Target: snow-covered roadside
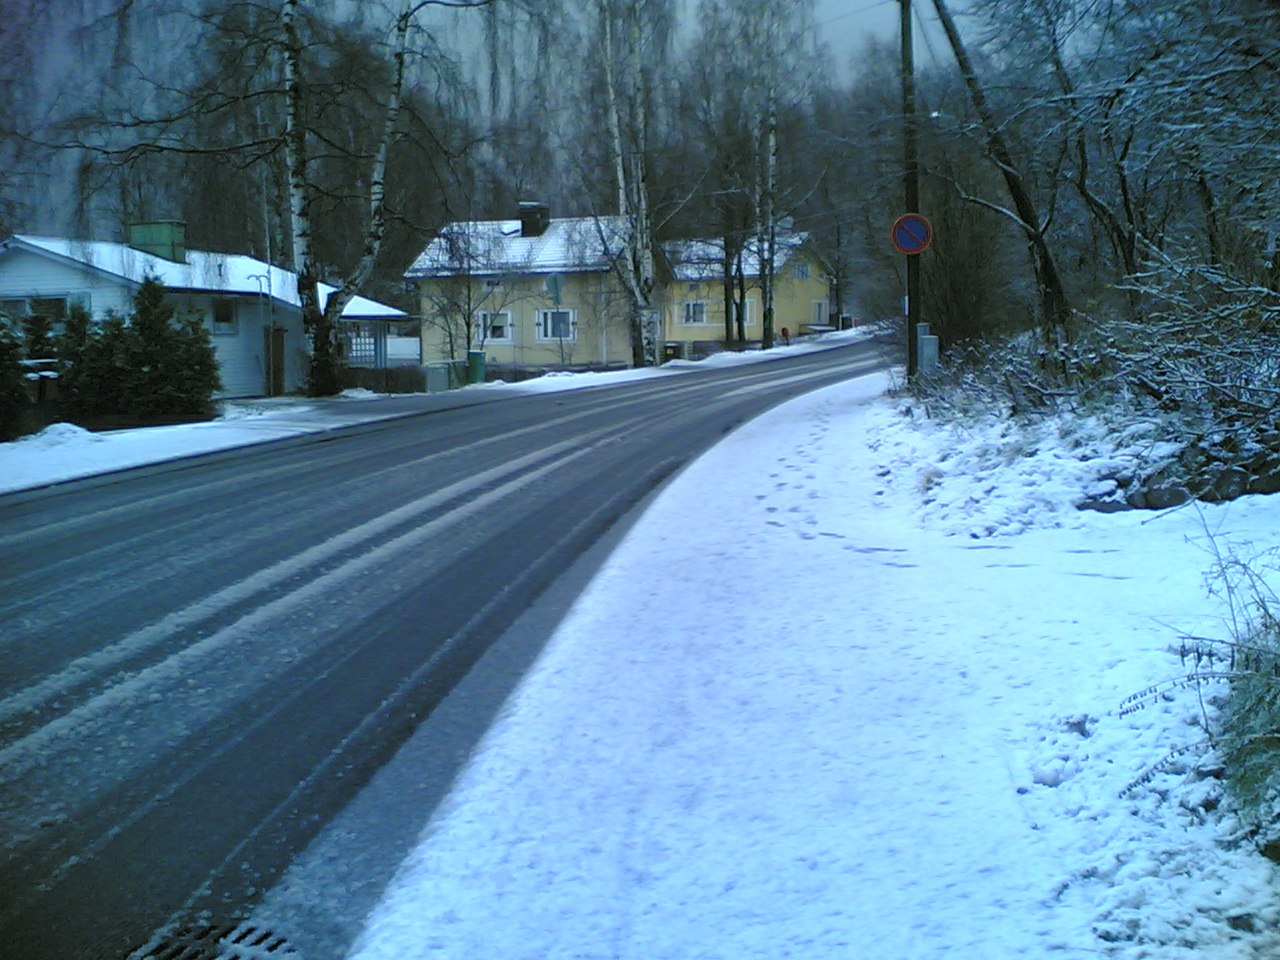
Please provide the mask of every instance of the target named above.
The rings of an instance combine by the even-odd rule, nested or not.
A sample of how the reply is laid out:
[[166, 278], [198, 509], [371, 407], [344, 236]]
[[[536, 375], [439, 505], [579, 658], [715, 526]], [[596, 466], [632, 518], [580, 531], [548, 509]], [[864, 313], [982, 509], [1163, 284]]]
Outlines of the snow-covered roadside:
[[[0, 493], [262, 442], [334, 428], [334, 406], [342, 407], [341, 423], [379, 419], [379, 404], [359, 402], [398, 398], [404, 395], [382, 395], [363, 389], [346, 390], [340, 397], [316, 401], [292, 397], [227, 402], [218, 418], [209, 422], [93, 433], [67, 423], [56, 423], [38, 434], [0, 445]], [[700, 362], [674, 361], [661, 367], [598, 373], [555, 374], [515, 384], [487, 383], [464, 389], [526, 393], [574, 390], [678, 374], [681, 370], [730, 366], [810, 352], [873, 336], [873, 330], [866, 329], [830, 334], [767, 351], [721, 354]]]
[[874, 376], [799, 398], [741, 429], [673, 481], [618, 548], [554, 637], [392, 883], [353, 954], [362, 960], [491, 956], [518, 958], [995, 958], [1065, 956], [1262, 958], [1280, 955], [1276, 869], [1248, 848], [1226, 844], [1238, 825], [1213, 809], [1218, 784], [1173, 769], [1130, 794], [1125, 788], [1174, 747], [1201, 738], [1197, 693], [1188, 689], [1121, 717], [1122, 698], [1178, 671], [1177, 633], [1221, 631], [1222, 610], [1205, 593], [1208, 531], [1223, 545], [1271, 546], [1280, 527], [1280, 498], [1249, 497], [1228, 505], [1159, 514], [1077, 512], [1068, 505], [1091, 481], [1074, 438], [1046, 436], [1019, 452], [902, 419]]

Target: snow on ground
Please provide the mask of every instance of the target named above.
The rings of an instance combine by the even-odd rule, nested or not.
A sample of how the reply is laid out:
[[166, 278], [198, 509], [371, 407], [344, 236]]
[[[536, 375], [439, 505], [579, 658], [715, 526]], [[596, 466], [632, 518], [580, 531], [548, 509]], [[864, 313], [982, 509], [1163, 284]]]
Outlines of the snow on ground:
[[1179, 631], [1220, 632], [1223, 612], [1203, 589], [1211, 530], [1220, 549], [1269, 546], [1280, 527], [1280, 498], [1249, 497], [1230, 505], [1155, 514], [1077, 512], [1065, 503], [1095, 480], [1078, 463], [1077, 438], [999, 439], [996, 427], [964, 436], [903, 418], [896, 403], [877, 399], [887, 380], [876, 376], [808, 395], [740, 429], [673, 481], [634, 527], [574, 607], [399, 871], [352, 954], [360, 960], [428, 958], [835, 958], [1274, 957], [1280, 950], [1275, 868], [1247, 847], [1229, 843], [1239, 824], [1213, 809], [1219, 786], [1176, 767], [1130, 794], [1125, 789], [1174, 747], [1202, 737], [1194, 690], [1121, 717], [1124, 697], [1182, 670], [1172, 651]]
[[[317, 400], [289, 397], [224, 402], [218, 419], [202, 423], [93, 433], [66, 423], [53, 424], [38, 434], [0, 445], [0, 493], [12, 491], [249, 444], [330, 429], [335, 426], [333, 406], [353, 401], [371, 401], [386, 398], [365, 388], [345, 390], [339, 397]], [[866, 329], [831, 334], [767, 351], [721, 354], [700, 362], [678, 361], [656, 368], [596, 373], [554, 374], [516, 384], [486, 383], [464, 389], [528, 393], [573, 390], [671, 375], [684, 370], [753, 362], [809, 352], [868, 337], [873, 331]], [[343, 417], [347, 422], [378, 418], [377, 404], [362, 403]]]
[[[1205, 589], [1214, 549], [1249, 556], [1276, 546], [1280, 496], [1156, 513], [1076, 511], [1073, 502], [1108, 493], [1099, 477], [1150, 451], [1141, 429], [1125, 435], [1098, 421], [1047, 422], [1026, 433], [993, 423], [951, 428], [905, 413], [903, 402], [881, 398], [888, 378], [875, 375], [798, 399], [741, 428], [670, 483], [619, 546], [567, 617], [399, 871], [352, 954], [360, 960], [420, 958], [802, 958], [806, 960], [1067, 957], [1247, 959], [1280, 956], [1276, 868], [1243, 843], [1216, 781], [1177, 764], [1128, 789], [1172, 749], [1204, 736], [1197, 690], [1182, 689], [1122, 716], [1124, 697], [1184, 671], [1175, 652], [1181, 632], [1223, 636], [1225, 610]], [[34, 476], [126, 465], [134, 441], [151, 456], [249, 429], [236, 443], [308, 428], [312, 405], [269, 400], [218, 423], [94, 436], [64, 425], [0, 450], [0, 482], [11, 488], [15, 466]]]

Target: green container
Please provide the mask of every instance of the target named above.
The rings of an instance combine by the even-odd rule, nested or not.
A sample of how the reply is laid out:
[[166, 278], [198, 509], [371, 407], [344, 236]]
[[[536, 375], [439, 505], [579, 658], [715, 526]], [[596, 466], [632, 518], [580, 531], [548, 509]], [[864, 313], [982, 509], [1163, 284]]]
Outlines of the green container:
[[486, 354], [482, 351], [468, 351], [468, 382], [471, 384], [483, 383], [486, 378]]

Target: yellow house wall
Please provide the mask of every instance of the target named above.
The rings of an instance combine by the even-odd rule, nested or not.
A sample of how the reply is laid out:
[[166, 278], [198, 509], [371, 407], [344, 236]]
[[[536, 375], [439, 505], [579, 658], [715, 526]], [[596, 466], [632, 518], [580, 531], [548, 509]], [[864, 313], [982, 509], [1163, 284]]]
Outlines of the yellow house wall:
[[[540, 366], [630, 364], [631, 354], [627, 322], [627, 299], [619, 281], [610, 273], [559, 274], [562, 283], [559, 306], [547, 288], [545, 275], [503, 279], [502, 287], [489, 291], [480, 277], [474, 280], [476, 295], [472, 298], [477, 310], [510, 312], [512, 321], [511, 340], [491, 340], [471, 345], [484, 351], [489, 363]], [[450, 359], [446, 332], [436, 323], [428, 322], [437, 310], [433, 284], [449, 282], [426, 279], [419, 281], [423, 322], [422, 331], [424, 361]], [[539, 313], [540, 309], [572, 309], [576, 320], [576, 338], [546, 340], [539, 335]]]
[[[718, 278], [710, 281], [673, 281], [668, 293], [668, 305], [664, 313], [664, 337], [669, 342], [724, 340], [724, 316], [723, 287]], [[816, 256], [803, 251], [787, 263], [775, 278], [774, 297], [775, 316], [774, 327], [775, 335], [780, 337], [782, 328], [786, 327], [793, 336], [813, 321], [814, 301], [829, 302], [829, 283], [824, 268]], [[763, 312], [761, 294], [757, 281], [750, 281], [747, 288], [748, 320], [745, 332], [749, 340], [759, 340], [763, 334]], [[684, 323], [685, 309], [684, 304], [690, 301], [701, 301], [706, 303], [706, 322], [701, 324]], [[797, 279], [794, 267], [798, 261], [808, 265], [808, 279]]]

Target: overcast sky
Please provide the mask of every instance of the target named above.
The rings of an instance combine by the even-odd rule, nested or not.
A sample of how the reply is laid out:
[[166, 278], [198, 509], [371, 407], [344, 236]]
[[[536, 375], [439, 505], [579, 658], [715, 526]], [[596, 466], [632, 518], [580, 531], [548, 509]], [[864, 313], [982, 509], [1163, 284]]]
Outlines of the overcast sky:
[[[853, 58], [868, 39], [874, 38], [897, 45], [899, 36], [900, 0], [817, 0], [815, 9], [820, 38], [829, 46], [837, 64], [843, 70], [847, 70]], [[936, 15], [931, 4], [925, 0], [914, 0], [916, 59], [918, 66], [927, 66], [945, 50], [945, 39], [936, 23]]]
[[899, 0], [818, 0], [816, 7], [816, 18], [821, 26], [823, 34], [833, 42], [844, 40], [855, 42], [869, 34], [888, 39], [896, 37], [900, 13]]

